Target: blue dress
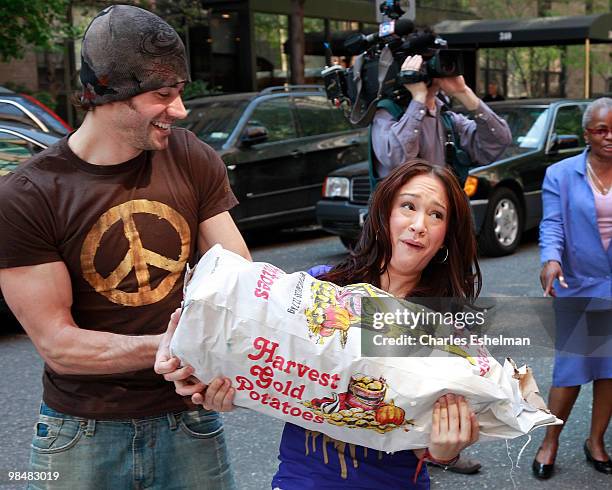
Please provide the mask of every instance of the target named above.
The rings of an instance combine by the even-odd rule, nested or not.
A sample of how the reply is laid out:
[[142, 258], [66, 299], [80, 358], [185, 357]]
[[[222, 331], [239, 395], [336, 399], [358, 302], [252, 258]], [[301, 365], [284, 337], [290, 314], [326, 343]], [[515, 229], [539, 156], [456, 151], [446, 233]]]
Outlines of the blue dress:
[[[278, 470], [272, 481], [272, 488], [280, 490], [336, 490], [344, 488], [354, 490], [370, 490], [374, 488], [398, 489], [415, 489], [424, 490], [430, 488], [427, 467], [423, 464], [415, 484], [413, 479], [419, 461], [413, 451], [401, 451], [394, 453], [386, 453], [337, 441], [321, 433], [307, 430], [286, 422], [280, 445], [279, 457], [280, 462]], [[316, 278], [330, 270], [330, 266], [318, 266], [311, 269], [307, 272]]]
[[556, 349], [553, 377], [553, 386], [558, 387], [582, 385], [594, 380], [612, 378], [612, 274], [612, 245], [604, 250], [598, 227], [593, 192], [587, 180], [586, 169], [587, 150], [579, 155], [561, 161], [549, 167], [543, 185], [543, 218], [540, 225], [540, 248], [542, 264], [551, 259], [560, 262], [568, 288], [561, 288], [557, 281], [554, 286], [558, 296], [555, 301]]

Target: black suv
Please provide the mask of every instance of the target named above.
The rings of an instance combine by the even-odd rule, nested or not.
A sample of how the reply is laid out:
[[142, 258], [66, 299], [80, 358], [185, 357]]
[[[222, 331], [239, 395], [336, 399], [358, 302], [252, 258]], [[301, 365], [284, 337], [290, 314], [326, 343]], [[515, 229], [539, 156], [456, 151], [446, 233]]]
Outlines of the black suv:
[[187, 101], [188, 116], [178, 124], [192, 131], [202, 140], [218, 151], [227, 166], [231, 186], [240, 203], [231, 213], [241, 230], [274, 226], [291, 226], [315, 223], [315, 206], [321, 195], [321, 188], [326, 175], [338, 168], [367, 159], [367, 129], [352, 127], [343, 116], [327, 99], [323, 88], [318, 86], [269, 87], [258, 93], [245, 93], [206, 97]]
[[[519, 245], [522, 232], [537, 227], [542, 217], [542, 184], [547, 167], [560, 160], [576, 155], [584, 149], [582, 117], [589, 100], [550, 99], [533, 99], [491, 103], [490, 107], [508, 122], [514, 140], [498, 160], [486, 166], [476, 168], [472, 170], [464, 188], [469, 197], [481, 250], [485, 255], [497, 256], [512, 253]], [[317, 205], [317, 220], [324, 229], [340, 236], [344, 244], [349, 247], [354, 244], [360, 233], [364, 218], [367, 214], [370, 191], [367, 162], [362, 162], [331, 173], [325, 181], [323, 192], [324, 197]]]

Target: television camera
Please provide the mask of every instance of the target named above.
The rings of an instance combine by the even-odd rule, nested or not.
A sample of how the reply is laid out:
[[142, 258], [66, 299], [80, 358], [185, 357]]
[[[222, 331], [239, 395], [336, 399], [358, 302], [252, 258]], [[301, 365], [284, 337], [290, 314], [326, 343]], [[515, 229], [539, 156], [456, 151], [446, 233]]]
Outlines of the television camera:
[[[422, 81], [430, 85], [433, 79], [463, 75], [464, 65], [461, 51], [448, 49], [447, 42], [428, 29], [417, 30], [413, 22], [402, 17], [404, 13], [399, 4], [399, 0], [385, 0], [379, 7], [384, 19], [377, 33], [367, 35], [360, 33], [351, 34], [344, 42], [344, 48], [349, 55], [355, 56], [352, 66], [346, 69], [336, 64], [325, 68], [322, 72], [327, 97], [338, 106], [344, 106], [351, 122], [356, 125], [368, 125], [374, 116], [378, 100], [389, 98], [401, 106], [405, 106], [410, 102], [411, 94], [403, 85]], [[424, 61], [420, 71], [402, 71], [401, 67], [407, 56], [422, 55]]]

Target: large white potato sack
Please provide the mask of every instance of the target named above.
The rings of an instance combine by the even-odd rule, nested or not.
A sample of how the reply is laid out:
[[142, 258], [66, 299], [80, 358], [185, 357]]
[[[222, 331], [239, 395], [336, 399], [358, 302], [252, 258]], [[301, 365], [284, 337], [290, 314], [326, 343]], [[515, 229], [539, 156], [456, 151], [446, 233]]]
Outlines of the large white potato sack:
[[354, 285], [343, 288], [315, 279], [304, 272], [288, 274], [268, 263], [252, 263], [218, 245], [204, 255], [193, 272], [187, 277], [183, 311], [171, 345], [171, 352], [195, 369], [195, 376], [205, 383], [220, 375], [229, 377], [236, 389], [235, 404], [327, 435], [338, 440], [389, 452], [428, 446], [433, 404], [440, 396], [450, 392], [465, 396], [477, 413], [482, 440], [518, 437], [536, 427], [559, 422], [540, 402], [535, 384], [528, 370], [517, 370], [510, 359], [502, 366], [481, 347], [475, 355], [455, 355], [451, 352], [447, 357], [411, 358], [361, 357], [359, 318], [361, 297], [390, 295], [369, 285]]

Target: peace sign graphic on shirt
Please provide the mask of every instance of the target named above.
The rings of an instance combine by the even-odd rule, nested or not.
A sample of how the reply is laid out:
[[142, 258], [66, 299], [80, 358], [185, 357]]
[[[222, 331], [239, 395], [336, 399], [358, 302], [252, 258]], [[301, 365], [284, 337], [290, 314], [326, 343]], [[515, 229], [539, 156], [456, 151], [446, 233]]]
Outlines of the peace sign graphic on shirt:
[[[190, 238], [190, 229], [184, 218], [175, 210], [163, 203], [141, 199], [130, 201], [114, 207], [102, 214], [85, 238], [81, 251], [81, 265], [84, 278], [96, 291], [115, 303], [127, 306], [141, 306], [155, 303], [166, 297], [179, 278], [189, 256]], [[136, 225], [134, 215], [140, 213], [148, 214], [168, 222], [180, 237], [180, 254], [178, 259], [168, 258], [143, 246], [139, 230]], [[96, 254], [101, 245], [104, 234], [117, 222], [122, 222], [124, 235], [129, 244], [129, 250], [114, 270], [105, 277], [96, 270]], [[131, 292], [119, 289], [120, 283], [134, 270], [138, 286], [137, 291]], [[169, 272], [156, 286], [152, 288], [149, 267], [151, 266]]]

